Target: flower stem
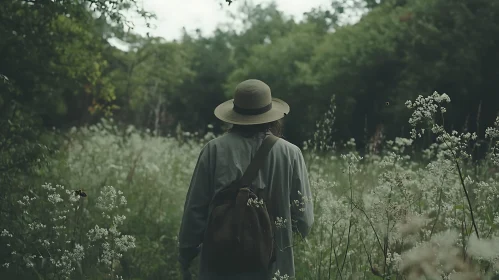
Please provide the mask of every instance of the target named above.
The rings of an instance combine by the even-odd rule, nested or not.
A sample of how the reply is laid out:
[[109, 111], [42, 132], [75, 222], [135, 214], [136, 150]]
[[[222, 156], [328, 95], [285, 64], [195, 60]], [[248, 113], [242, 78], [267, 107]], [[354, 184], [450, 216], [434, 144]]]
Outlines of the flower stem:
[[460, 167], [459, 163], [458, 162], [456, 158], [455, 161], [459, 175], [462, 186], [468, 203], [469, 208], [473, 226], [477, 237], [479, 240], [479, 233], [475, 222], [473, 210], [466, 186], [465, 187], [464, 181]]

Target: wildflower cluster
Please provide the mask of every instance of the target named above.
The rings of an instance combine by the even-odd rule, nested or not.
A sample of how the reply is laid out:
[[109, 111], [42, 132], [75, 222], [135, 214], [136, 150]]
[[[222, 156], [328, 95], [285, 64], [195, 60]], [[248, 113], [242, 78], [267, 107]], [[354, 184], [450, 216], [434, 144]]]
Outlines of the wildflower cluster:
[[288, 280], [289, 278], [290, 277], [286, 274], [282, 275], [281, 277], [280, 272], [281, 271], [277, 270], [273, 278], [271, 279], [274, 280]]
[[332, 95], [330, 101], [330, 105], [328, 109], [324, 114], [321, 119], [316, 124], [316, 130], [311, 140], [305, 142], [304, 149], [307, 150], [309, 146], [313, 151], [322, 152], [327, 151], [331, 151], [335, 148], [333, 139], [332, 139], [334, 132], [334, 124], [336, 120], [335, 114], [336, 112], [336, 106], [335, 95]]
[[[209, 135], [205, 139], [198, 140], [194, 133], [182, 135], [182, 141], [173, 137], [156, 137], [149, 131], [141, 131], [130, 125], [123, 131], [111, 120], [104, 120], [96, 125], [74, 129], [70, 135], [71, 140], [67, 142], [67, 158], [60, 164], [67, 167], [63, 179], [73, 185], [82, 185], [96, 193], [103, 192], [101, 201], [94, 196], [88, 199], [93, 208], [92, 218], [101, 221], [86, 227], [96, 232], [108, 231], [108, 240], [103, 237], [93, 242], [92, 251], [96, 260], [102, 260], [98, 264], [106, 269], [110, 268], [109, 261], [120, 254], [125, 255], [124, 250], [119, 249], [122, 244], [126, 245], [129, 239], [117, 244], [112, 239], [113, 221], [120, 215], [127, 215], [122, 228], [135, 237], [136, 246], [121, 263], [126, 265], [135, 277], [148, 278], [177, 279], [179, 275], [176, 262], [177, 252], [170, 249], [176, 246], [175, 236], [178, 231], [186, 192], [197, 158], [205, 142], [211, 139]], [[120, 186], [120, 190], [126, 194], [126, 198], [117, 190], [108, 189], [102, 185]], [[105, 242], [109, 243], [109, 247], [104, 248]], [[116, 266], [119, 262], [115, 260], [112, 265]], [[99, 229], [94, 228], [97, 223]], [[83, 236], [88, 239], [85, 232]]]
[[264, 203], [263, 199], [255, 199], [249, 198], [247, 202], [247, 206], [253, 206], [257, 208], [261, 206], [263, 207]]
[[97, 243], [101, 253], [98, 257], [98, 262], [105, 265], [113, 272], [118, 263], [118, 262], [129, 249], [135, 248], [135, 237], [128, 235], [123, 235], [118, 229], [125, 222], [126, 216], [114, 213], [116, 209], [126, 205], [127, 201], [122, 192], [111, 186], [106, 186], [101, 190], [101, 194], [97, 199], [96, 208], [102, 211], [102, 215], [108, 222], [109, 226], [105, 228], [100, 227], [96, 225], [87, 232], [87, 236], [89, 241], [89, 247], [95, 247]]
[[485, 135], [486, 139], [489, 139], [491, 143], [490, 146], [491, 146], [491, 150], [489, 154], [489, 158], [496, 167], [499, 167], [499, 115], [494, 123], [494, 127], [490, 127], [486, 129]]
[[299, 191], [298, 190], [298, 194], [301, 198], [301, 200], [297, 199], [293, 200], [291, 206], [297, 207], [299, 211], [304, 212], [305, 210], [305, 205], [308, 203], [312, 202], [312, 197], [304, 195]]
[[287, 219], [286, 219], [282, 217], [276, 217], [276, 222], [275, 220], [276, 228], [278, 229], [282, 229], [287, 227]]
[[[436, 91], [430, 96], [424, 97], [420, 94], [414, 102], [409, 100], [405, 104], [408, 108], [413, 110], [412, 116], [409, 120], [409, 124], [414, 127], [418, 126], [420, 124], [435, 124], [435, 114], [439, 112], [443, 115], [446, 111], [446, 108], [441, 105], [443, 103], [449, 103], [451, 98], [446, 94], [439, 95]], [[421, 128], [419, 131], [414, 128], [411, 131], [411, 137], [415, 139], [417, 137], [421, 138], [425, 131], [425, 128]], [[433, 127], [434, 133], [441, 129], [438, 125]]]
[[[499, 185], [497, 169], [489, 169], [487, 164], [476, 165], [478, 169], [487, 168], [482, 172], [467, 169], [471, 153], [479, 138], [475, 132], [446, 131], [443, 124], [444, 104], [450, 102], [449, 95], [435, 93], [427, 97], [420, 96], [414, 101], [407, 101], [406, 106], [413, 111], [409, 122], [413, 128], [410, 139], [400, 138], [386, 141], [383, 153], [363, 158], [353, 151], [338, 158], [331, 156], [326, 167], [325, 161], [317, 162], [320, 166], [310, 166], [313, 192], [316, 202], [316, 225], [306, 244], [297, 250], [297, 278], [307, 278], [309, 274], [348, 279], [360, 277], [365, 279], [372, 275], [385, 278], [425, 279], [476, 279], [484, 276], [487, 280], [496, 273], [499, 265], [499, 252], [497, 247], [499, 222]], [[423, 152], [424, 164], [415, 162], [413, 144], [427, 132], [434, 133], [437, 141]], [[490, 141], [487, 159], [493, 164], [497, 164], [499, 117], [494, 128], [488, 128], [484, 137]]]
[[[32, 196], [26, 195], [17, 201], [22, 223], [17, 225], [11, 224], [12, 229], [3, 229], [0, 236], [6, 244], [12, 255], [9, 262], [2, 263], [3, 268], [12, 269], [14, 265], [20, 268], [28, 268], [44, 274], [49, 278], [71, 279], [76, 275], [85, 275], [83, 264], [90, 265], [97, 255], [91, 249], [96, 238], [83, 239], [84, 234], [90, 224], [84, 220], [92, 220], [92, 209], [88, 209], [85, 198], [61, 185], [54, 186], [50, 183], [45, 183], [37, 190], [30, 192]], [[123, 224], [125, 216], [116, 214], [112, 222], [112, 226], [105, 233], [99, 232], [101, 237], [114, 243], [113, 250], [103, 250], [103, 255], [110, 255], [114, 260], [118, 260], [122, 257], [122, 253], [135, 246], [133, 237], [121, 234], [117, 228]], [[112, 195], [118, 192], [112, 187], [104, 187], [101, 195], [97, 197], [97, 202], [112, 201], [114, 197], [116, 201], [126, 201], [123, 196], [119, 199]], [[115, 204], [106, 204], [103, 210], [109, 212], [110, 209], [116, 209]], [[99, 225], [95, 224], [93, 228], [88, 231], [87, 235], [91, 236], [95, 229], [99, 229]]]

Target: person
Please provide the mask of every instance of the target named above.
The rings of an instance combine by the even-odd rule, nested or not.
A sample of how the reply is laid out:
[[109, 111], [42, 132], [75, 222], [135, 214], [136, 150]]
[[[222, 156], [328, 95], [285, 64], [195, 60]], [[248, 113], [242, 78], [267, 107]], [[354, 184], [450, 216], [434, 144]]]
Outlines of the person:
[[214, 112], [217, 118], [234, 126], [227, 133], [208, 142], [201, 151], [190, 184], [186, 199], [179, 235], [179, 260], [185, 279], [190, 279], [189, 267], [196, 256], [200, 254], [199, 280], [240, 279], [263, 279], [268, 278], [255, 272], [227, 277], [213, 273], [203, 260], [210, 257], [203, 255], [202, 249], [203, 235], [207, 223], [209, 203], [216, 192], [242, 176], [265, 137], [270, 134], [280, 137], [271, 150], [254, 182], [260, 188], [268, 188], [276, 197], [274, 229], [274, 236], [277, 246], [276, 259], [272, 266], [272, 276], [278, 269], [281, 276], [285, 274], [294, 280], [295, 270], [293, 248], [293, 231], [305, 238], [309, 233], [314, 221], [312, 196], [306, 166], [301, 150], [296, 146], [282, 138], [282, 118], [290, 112], [289, 104], [279, 99], [272, 98], [270, 86], [259, 80], [252, 79], [241, 82], [236, 88], [234, 98], [219, 105]]

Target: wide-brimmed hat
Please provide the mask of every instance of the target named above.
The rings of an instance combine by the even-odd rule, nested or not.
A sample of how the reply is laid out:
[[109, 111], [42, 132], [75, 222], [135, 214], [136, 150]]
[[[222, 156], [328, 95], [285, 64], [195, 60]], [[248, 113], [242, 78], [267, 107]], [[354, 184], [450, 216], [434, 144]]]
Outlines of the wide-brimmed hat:
[[267, 123], [279, 120], [289, 113], [290, 109], [289, 105], [282, 100], [276, 98], [272, 98], [270, 87], [262, 81], [254, 79], [249, 79], [238, 84], [234, 94], [234, 98], [223, 103], [215, 108], [214, 113], [217, 118], [228, 123], [240, 125], [250, 125]]

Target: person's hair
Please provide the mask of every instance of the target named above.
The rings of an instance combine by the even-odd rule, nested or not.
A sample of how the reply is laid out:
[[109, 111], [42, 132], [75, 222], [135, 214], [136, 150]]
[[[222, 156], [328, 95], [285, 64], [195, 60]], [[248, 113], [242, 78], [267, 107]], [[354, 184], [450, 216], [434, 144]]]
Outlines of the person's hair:
[[245, 137], [252, 137], [258, 133], [270, 131], [272, 134], [278, 137], [282, 137], [283, 136], [282, 131], [283, 124], [282, 123], [282, 119], [271, 122], [262, 124], [252, 125], [232, 125], [232, 127], [228, 129], [228, 132], [236, 132], [244, 136]]

